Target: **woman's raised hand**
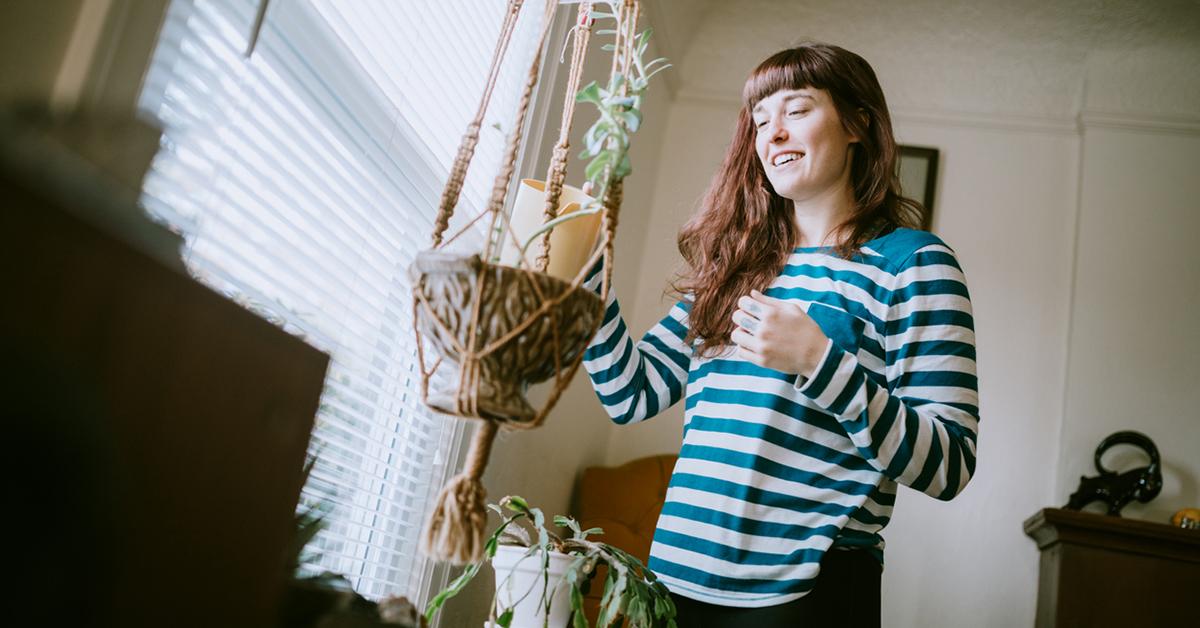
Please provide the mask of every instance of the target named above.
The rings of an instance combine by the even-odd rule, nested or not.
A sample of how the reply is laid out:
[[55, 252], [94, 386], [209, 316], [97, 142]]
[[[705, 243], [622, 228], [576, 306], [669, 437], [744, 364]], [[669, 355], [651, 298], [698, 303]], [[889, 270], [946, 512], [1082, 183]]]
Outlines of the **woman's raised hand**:
[[750, 294], [739, 298], [737, 310], [733, 314], [734, 329], [730, 338], [737, 347], [739, 357], [763, 367], [783, 372], [809, 376], [815, 370], [824, 353], [828, 339], [819, 327], [798, 304], [770, 297], [754, 289]]

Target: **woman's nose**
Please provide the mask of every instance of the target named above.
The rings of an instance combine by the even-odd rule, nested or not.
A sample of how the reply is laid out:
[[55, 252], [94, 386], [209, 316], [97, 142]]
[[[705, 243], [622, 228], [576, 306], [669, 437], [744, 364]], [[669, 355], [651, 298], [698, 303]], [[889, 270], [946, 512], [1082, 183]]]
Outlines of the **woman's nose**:
[[771, 135], [770, 136], [772, 142], [779, 142], [787, 139], [787, 132], [785, 126], [781, 124], [775, 124], [773, 122], [770, 131]]

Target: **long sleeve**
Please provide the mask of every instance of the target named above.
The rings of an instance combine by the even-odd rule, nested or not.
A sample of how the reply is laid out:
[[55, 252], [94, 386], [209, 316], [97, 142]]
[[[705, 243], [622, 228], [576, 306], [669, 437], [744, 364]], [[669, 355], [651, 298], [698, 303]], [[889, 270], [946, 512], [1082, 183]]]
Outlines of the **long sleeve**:
[[886, 388], [859, 363], [857, 357], [829, 341], [823, 358], [810, 377], [796, 382], [801, 394], [836, 417], [866, 460], [891, 479], [946, 501], [963, 490], [975, 469], [979, 413], [973, 316], [964, 275], [952, 251], [939, 241], [919, 248], [897, 267], [885, 321]]
[[[687, 315], [689, 304], [681, 301], [675, 304], [664, 318], [635, 343], [628, 332], [615, 296], [610, 290], [603, 323], [584, 354], [584, 364], [600, 401], [612, 419], [619, 424], [638, 422], [651, 417], [680, 401], [685, 391], [692, 350], [684, 341], [687, 334]], [[584, 284], [598, 292], [600, 274], [594, 271]]]

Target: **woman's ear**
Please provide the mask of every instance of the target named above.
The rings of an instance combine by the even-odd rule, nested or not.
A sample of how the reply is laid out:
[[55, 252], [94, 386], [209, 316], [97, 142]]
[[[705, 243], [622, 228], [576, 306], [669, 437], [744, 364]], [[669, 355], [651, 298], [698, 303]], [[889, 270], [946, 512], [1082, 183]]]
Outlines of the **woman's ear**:
[[[869, 129], [870, 125], [870, 118], [866, 111], [862, 108], [858, 108], [855, 114], [859, 117], [862, 124], [862, 128], [865, 130]], [[861, 139], [857, 134], [851, 133], [851, 143], [860, 143]]]

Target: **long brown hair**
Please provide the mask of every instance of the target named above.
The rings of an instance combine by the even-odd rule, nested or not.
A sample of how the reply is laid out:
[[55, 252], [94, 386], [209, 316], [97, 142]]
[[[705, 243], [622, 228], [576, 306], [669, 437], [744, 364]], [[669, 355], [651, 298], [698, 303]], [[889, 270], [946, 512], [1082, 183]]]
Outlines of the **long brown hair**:
[[896, 169], [897, 150], [884, 94], [870, 65], [858, 55], [834, 45], [809, 43], [773, 54], [752, 72], [743, 89], [743, 105], [738, 114], [732, 142], [695, 215], [682, 227], [677, 242], [687, 267], [671, 286], [676, 293], [692, 297], [687, 342], [700, 339], [699, 354], [712, 354], [729, 343], [736, 300], [754, 289], [762, 290], [779, 274], [799, 239], [792, 201], [775, 193], [755, 152], [756, 129], [750, 111], [759, 101], [782, 89], [821, 88], [829, 93], [845, 130], [860, 140], [853, 146], [850, 179], [856, 203], [854, 211], [834, 231], [836, 254], [848, 258], [880, 230], [887, 227], [919, 228], [920, 204], [901, 196]]

